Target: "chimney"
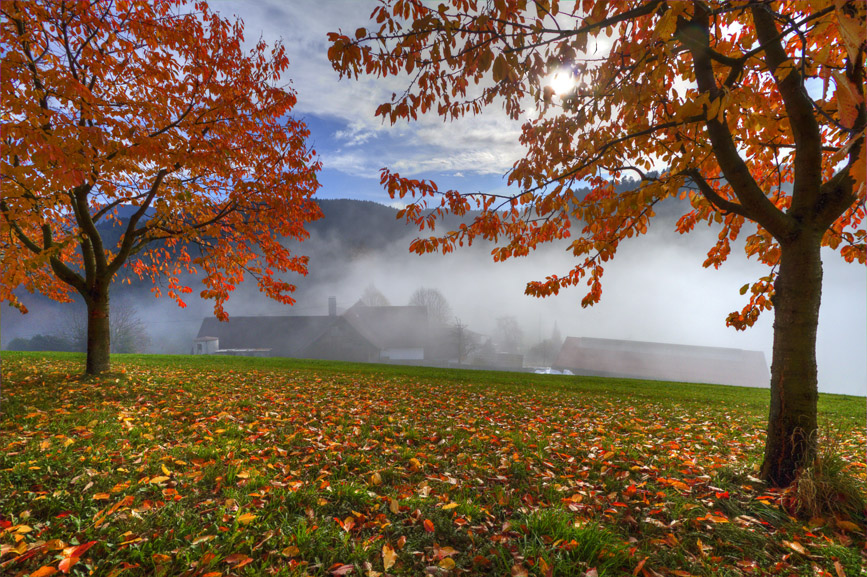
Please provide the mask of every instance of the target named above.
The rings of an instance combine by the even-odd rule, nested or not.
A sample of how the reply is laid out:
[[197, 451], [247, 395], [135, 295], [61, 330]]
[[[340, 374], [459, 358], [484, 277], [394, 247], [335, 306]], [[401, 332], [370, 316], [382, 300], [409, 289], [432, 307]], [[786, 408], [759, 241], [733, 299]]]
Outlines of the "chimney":
[[328, 298], [328, 314], [333, 317], [337, 315], [337, 310], [336, 297], [332, 296]]

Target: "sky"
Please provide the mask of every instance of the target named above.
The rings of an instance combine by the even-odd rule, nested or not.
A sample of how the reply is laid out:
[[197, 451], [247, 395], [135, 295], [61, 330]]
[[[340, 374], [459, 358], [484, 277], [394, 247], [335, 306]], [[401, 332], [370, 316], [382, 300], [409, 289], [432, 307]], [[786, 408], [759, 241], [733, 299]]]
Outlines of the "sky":
[[[341, 29], [347, 34], [364, 25], [376, 3], [372, 0], [264, 0], [237, 2], [216, 0], [211, 7], [225, 16], [239, 15], [244, 22], [247, 41], [283, 42], [291, 62], [287, 74], [299, 99], [294, 113], [304, 119], [311, 131], [311, 143], [322, 159], [320, 198], [354, 198], [394, 205], [379, 185], [379, 170], [385, 166], [404, 175], [434, 179], [441, 186], [468, 192], [503, 192], [507, 170], [523, 153], [518, 141], [520, 126], [493, 107], [480, 116], [449, 123], [434, 115], [420, 117], [419, 121], [390, 126], [374, 115], [375, 108], [404, 86], [401, 79], [340, 80], [327, 59], [327, 33]], [[744, 306], [737, 289], [765, 274], [765, 268], [735, 251], [720, 271], [700, 267], [716, 233], [708, 229], [683, 239], [669, 228], [654, 231], [644, 243], [626, 243], [607, 269], [602, 303], [586, 310], [579, 306], [582, 290], [567, 291], [542, 303], [523, 295], [524, 283], [553, 272], [564, 273], [570, 264], [569, 258], [553, 249], [518, 262], [495, 264], [466, 256], [401, 258], [401, 269], [385, 273], [378, 286], [400, 287], [399, 279], [411, 274], [418, 278], [433, 270], [429, 258], [453, 258], [455, 268], [461, 262], [463, 282], [442, 289], [452, 300], [470, 299], [490, 305], [490, 315], [508, 308], [531, 318], [556, 318], [564, 335], [630, 339], [762, 350], [770, 363], [772, 340], [772, 314], [765, 314], [753, 329], [742, 332], [724, 326], [725, 315]], [[820, 391], [867, 395], [867, 278], [864, 267], [846, 264], [835, 253], [824, 252], [825, 272], [818, 347]], [[539, 321], [540, 334], [550, 329]]]

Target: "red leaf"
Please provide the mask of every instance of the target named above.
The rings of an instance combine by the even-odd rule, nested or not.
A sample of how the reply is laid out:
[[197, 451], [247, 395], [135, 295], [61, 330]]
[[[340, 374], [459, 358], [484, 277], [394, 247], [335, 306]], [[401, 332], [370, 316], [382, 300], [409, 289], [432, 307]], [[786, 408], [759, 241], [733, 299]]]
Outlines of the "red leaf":
[[94, 545], [98, 542], [96, 541], [89, 541], [89, 542], [82, 544], [77, 547], [70, 553], [69, 557], [82, 557], [84, 553], [90, 549]]
[[58, 568], [64, 573], [68, 573], [75, 564], [79, 561], [79, 557], [67, 557], [60, 561]]

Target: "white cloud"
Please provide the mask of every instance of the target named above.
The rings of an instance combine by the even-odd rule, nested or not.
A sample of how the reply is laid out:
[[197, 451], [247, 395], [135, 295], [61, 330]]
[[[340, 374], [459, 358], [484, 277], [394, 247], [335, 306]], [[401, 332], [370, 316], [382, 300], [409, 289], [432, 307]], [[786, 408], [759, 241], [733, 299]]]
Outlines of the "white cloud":
[[[517, 141], [521, 126], [499, 114], [488, 114], [445, 123], [437, 115], [427, 115], [414, 122], [391, 126], [374, 115], [377, 107], [405, 89], [408, 81], [406, 77], [375, 78], [363, 75], [359, 80], [340, 79], [327, 59], [328, 33], [341, 29], [350, 34], [358, 27], [367, 25], [374, 2], [294, 0], [290, 2], [279, 0], [263, 0], [255, 3], [230, 1], [216, 3], [212, 6], [224, 16], [238, 15], [243, 19], [248, 43], [256, 42], [260, 36], [270, 44], [282, 39], [291, 63], [287, 73], [299, 97], [295, 112], [301, 115], [309, 114], [344, 121], [348, 126], [331, 135], [353, 152], [342, 150], [336, 155], [322, 151], [325, 166], [355, 175], [377, 174], [380, 168], [387, 166], [409, 176], [433, 170], [461, 171], [479, 174], [503, 174], [523, 153]], [[384, 136], [396, 139], [387, 149], [368, 146]]]

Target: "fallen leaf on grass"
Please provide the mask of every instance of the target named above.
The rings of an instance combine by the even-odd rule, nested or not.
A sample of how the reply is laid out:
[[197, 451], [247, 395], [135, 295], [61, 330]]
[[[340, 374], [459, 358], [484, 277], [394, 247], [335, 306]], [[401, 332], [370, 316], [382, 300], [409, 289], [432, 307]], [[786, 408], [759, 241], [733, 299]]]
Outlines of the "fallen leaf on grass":
[[396, 563], [397, 555], [395, 551], [389, 544], [385, 544], [382, 548], [382, 553], [384, 568], [386, 571], [391, 568]]
[[242, 524], [246, 525], [252, 522], [252, 521], [258, 517], [254, 514], [248, 512], [241, 515], [237, 517], [237, 521]]
[[214, 539], [216, 535], [203, 535], [193, 539], [192, 544], [192, 545], [196, 545], [201, 543], [210, 541]]
[[437, 559], [441, 559], [455, 555], [459, 553], [457, 550], [450, 546], [442, 547], [435, 543], [433, 547], [434, 555]]
[[433, 532], [435, 531], [435, 527], [433, 523], [430, 519], [425, 519], [423, 523], [424, 529], [428, 532]]
[[330, 570], [330, 572], [333, 576], [338, 577], [347, 575], [353, 572], [355, 568], [354, 565], [348, 564], [342, 564], [344, 565], [337, 564], [336, 568]]
[[864, 528], [850, 521], [841, 520], [837, 520], [835, 523], [837, 527], [850, 532], [854, 532], [859, 533], [864, 532]]
[[71, 569], [80, 559], [79, 557], [73, 557], [67, 557], [61, 560], [59, 564], [58, 563], [58, 568], [64, 573], [69, 573]]
[[237, 554], [232, 554], [223, 559], [223, 563], [224, 562], [231, 565], [235, 565], [237, 569], [245, 566], [253, 562], [252, 558], [244, 554], [236, 553]]
[[786, 546], [802, 555], [806, 555], [806, 551], [802, 545], [796, 542], [784, 540], [781, 542]]
[[35, 572], [31, 573], [30, 577], [47, 577], [56, 573], [57, 573], [57, 569], [51, 566], [43, 566], [36, 570]]

